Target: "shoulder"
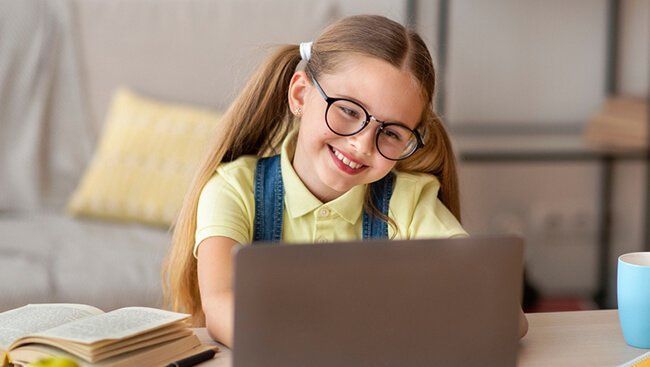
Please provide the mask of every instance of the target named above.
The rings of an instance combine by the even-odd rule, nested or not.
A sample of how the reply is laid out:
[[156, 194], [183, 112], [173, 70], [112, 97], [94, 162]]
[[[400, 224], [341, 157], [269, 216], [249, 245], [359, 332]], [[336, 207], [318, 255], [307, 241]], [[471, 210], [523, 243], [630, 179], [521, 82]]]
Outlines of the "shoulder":
[[222, 186], [225, 184], [237, 188], [243, 188], [252, 187], [256, 166], [258, 160], [257, 156], [246, 155], [238, 158], [236, 160], [219, 165], [212, 177], [206, 184], [206, 188]]
[[256, 163], [258, 159], [256, 156], [243, 156], [233, 161], [221, 164], [202, 188], [199, 200], [199, 206], [203, 202], [214, 202], [226, 194], [233, 197], [239, 197], [239, 200], [247, 200], [249, 196], [253, 195], [254, 189], [254, 178]]
[[441, 186], [440, 181], [434, 175], [423, 173], [397, 172], [394, 191], [391, 199], [390, 208], [395, 218], [403, 224], [407, 238], [440, 237], [453, 237], [466, 234], [459, 222], [445, 206], [438, 197]]
[[428, 194], [434, 194], [436, 197], [440, 187], [440, 182], [434, 175], [423, 173], [418, 173], [395, 171], [396, 176], [394, 194], [404, 198], [405, 199], [411, 198], [416, 200], [425, 192]]
[[220, 164], [215, 172], [225, 178], [245, 176], [253, 176], [255, 172], [256, 165], [259, 158], [256, 156], [250, 155], [246, 155], [240, 157], [233, 161], [225, 163]]

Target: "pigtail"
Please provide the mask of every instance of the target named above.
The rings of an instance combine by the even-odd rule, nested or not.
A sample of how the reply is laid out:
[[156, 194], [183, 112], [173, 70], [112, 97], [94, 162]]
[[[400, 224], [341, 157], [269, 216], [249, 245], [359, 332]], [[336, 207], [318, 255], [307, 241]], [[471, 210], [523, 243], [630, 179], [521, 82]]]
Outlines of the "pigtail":
[[456, 165], [456, 159], [449, 136], [441, 121], [437, 115], [432, 111], [433, 115], [433, 119], [435, 140], [440, 144], [439, 157], [436, 162], [434, 173], [440, 180], [441, 186], [438, 196], [442, 202], [456, 218], [460, 222], [462, 222], [459, 196], [459, 184]]
[[459, 185], [456, 164], [456, 159], [453, 150], [450, 138], [441, 120], [429, 105], [425, 112], [421, 126], [423, 132], [425, 137], [425, 148], [417, 151], [413, 156], [398, 164], [398, 169], [405, 171], [429, 173], [437, 177], [440, 183], [440, 189], [437, 196], [456, 218], [461, 223], [461, 215], [459, 195]]
[[202, 189], [222, 162], [232, 161], [243, 155], [263, 155], [277, 150], [279, 145], [291, 129], [293, 119], [290, 117], [287, 99], [290, 80], [300, 60], [298, 45], [286, 45], [278, 48], [255, 72], [242, 91], [223, 116], [219, 128], [206, 156], [200, 165], [184, 198], [183, 204], [173, 227], [172, 245], [163, 265], [163, 293], [166, 307], [178, 312], [191, 313], [194, 326], [203, 326], [205, 322], [198, 285], [197, 260], [193, 255], [195, 237], [198, 200]]
[[228, 150], [224, 153], [223, 162], [228, 162], [234, 160], [243, 155], [260, 155], [277, 150], [283, 139], [289, 132], [291, 125], [287, 120], [290, 115], [287, 100], [290, 82], [298, 64], [301, 60], [298, 45], [287, 45], [279, 48], [254, 74], [235, 102], [231, 106], [226, 114], [225, 120], [231, 120], [229, 134], [225, 137], [228, 145]]

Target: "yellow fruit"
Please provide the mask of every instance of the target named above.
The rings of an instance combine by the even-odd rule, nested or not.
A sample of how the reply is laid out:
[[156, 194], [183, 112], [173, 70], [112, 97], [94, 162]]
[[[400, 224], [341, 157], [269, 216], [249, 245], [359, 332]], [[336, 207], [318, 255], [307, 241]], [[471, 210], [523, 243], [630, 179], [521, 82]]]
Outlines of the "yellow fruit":
[[78, 367], [78, 364], [74, 361], [68, 358], [62, 357], [49, 357], [51, 358], [45, 358], [37, 361], [27, 366], [29, 367]]

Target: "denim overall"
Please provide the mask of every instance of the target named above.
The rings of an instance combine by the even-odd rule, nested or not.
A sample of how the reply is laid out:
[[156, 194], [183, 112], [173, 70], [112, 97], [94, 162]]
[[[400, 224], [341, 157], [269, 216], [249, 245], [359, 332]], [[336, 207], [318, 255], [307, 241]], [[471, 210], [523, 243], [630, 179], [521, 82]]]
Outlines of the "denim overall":
[[[282, 233], [284, 190], [281, 172], [281, 165], [280, 154], [270, 157], [260, 158], [257, 163], [255, 177], [255, 210], [253, 242], [263, 242], [268, 243], [281, 241]], [[382, 179], [371, 184], [371, 196], [374, 204], [381, 212], [387, 215], [394, 182], [394, 174], [391, 172]], [[388, 230], [387, 223], [376, 217], [369, 215], [364, 209], [363, 216], [363, 239], [388, 239]]]

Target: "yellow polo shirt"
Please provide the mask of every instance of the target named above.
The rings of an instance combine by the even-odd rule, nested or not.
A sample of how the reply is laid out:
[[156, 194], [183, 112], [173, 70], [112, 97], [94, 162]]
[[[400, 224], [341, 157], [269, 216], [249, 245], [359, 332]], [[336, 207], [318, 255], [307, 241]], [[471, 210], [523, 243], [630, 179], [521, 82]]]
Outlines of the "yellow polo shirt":
[[[355, 186], [343, 195], [324, 204], [308, 190], [295, 172], [291, 162], [295, 150], [297, 130], [293, 130], [286, 138], [281, 149], [281, 170], [285, 192], [283, 218], [282, 241], [290, 243], [308, 243], [358, 240], [362, 238], [362, 211], [366, 184]], [[198, 204], [194, 251], [196, 257], [199, 244], [206, 238], [214, 236], [226, 236], [242, 244], [252, 243], [255, 211], [254, 184], [257, 156], [243, 156], [233, 161], [220, 165], [213, 176], [202, 189]], [[389, 237], [396, 239], [434, 238], [446, 238], [468, 235], [453, 215], [437, 197], [440, 184], [434, 175], [407, 173], [396, 171], [396, 179], [393, 193], [389, 205], [389, 216], [397, 225], [397, 233], [388, 225]]]

